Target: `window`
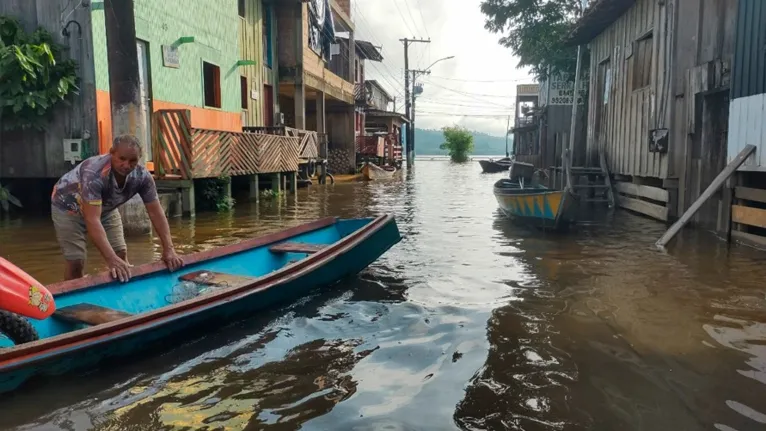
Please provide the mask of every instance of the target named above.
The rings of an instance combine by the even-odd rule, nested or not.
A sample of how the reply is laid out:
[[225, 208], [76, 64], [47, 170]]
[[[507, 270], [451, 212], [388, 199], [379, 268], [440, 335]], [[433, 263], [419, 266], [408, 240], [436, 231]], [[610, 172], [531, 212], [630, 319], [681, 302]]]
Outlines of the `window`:
[[246, 12], [245, 5], [246, 0], [238, 0], [238, 10], [239, 16], [244, 18], [246, 15], [245, 10]]
[[220, 68], [217, 66], [203, 61], [203, 73], [204, 95], [204, 105], [208, 107], [221, 108]]
[[272, 46], [271, 39], [272, 33], [271, 10], [271, 5], [263, 2], [263, 14], [262, 37], [263, 52], [265, 65], [270, 68], [272, 67]]
[[248, 109], [248, 89], [247, 78], [243, 76], [240, 77], [241, 95], [241, 107], [244, 111]]
[[649, 86], [651, 83], [651, 75], [653, 59], [653, 38], [651, 33], [646, 36], [639, 39], [635, 42], [633, 60], [633, 76], [632, 89], [637, 90]]

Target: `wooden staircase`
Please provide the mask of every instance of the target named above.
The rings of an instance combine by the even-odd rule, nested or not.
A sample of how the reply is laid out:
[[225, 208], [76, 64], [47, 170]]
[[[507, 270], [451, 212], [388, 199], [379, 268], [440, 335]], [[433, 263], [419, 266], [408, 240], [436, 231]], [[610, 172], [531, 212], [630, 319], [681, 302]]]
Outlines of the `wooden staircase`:
[[[600, 154], [600, 166], [596, 167], [568, 167], [569, 171], [569, 178], [567, 182], [567, 174], [562, 167], [556, 167], [556, 176], [557, 180], [555, 186], [562, 188], [570, 181], [573, 192], [579, 196], [581, 203], [598, 204], [607, 204], [609, 208], [614, 208], [616, 203], [614, 190], [604, 155]], [[567, 167], [566, 159], [563, 166]]]
[[581, 202], [595, 204], [607, 204], [609, 208], [615, 208], [615, 196], [608, 168], [603, 154], [600, 154], [600, 167], [572, 167], [571, 170], [573, 191], [581, 197]]

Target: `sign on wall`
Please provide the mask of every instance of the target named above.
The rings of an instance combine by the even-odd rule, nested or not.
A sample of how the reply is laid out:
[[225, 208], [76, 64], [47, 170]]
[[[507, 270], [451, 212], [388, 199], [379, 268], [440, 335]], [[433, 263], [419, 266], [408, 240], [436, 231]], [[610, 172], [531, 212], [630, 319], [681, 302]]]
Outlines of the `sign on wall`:
[[[565, 80], [554, 78], [550, 83], [550, 94], [547, 100], [550, 105], [572, 105], [574, 96], [574, 80]], [[588, 80], [581, 80], [578, 93], [577, 91], [578, 100], [578, 104], [584, 104], [587, 94]], [[547, 84], [543, 86], [547, 88]]]
[[179, 55], [178, 48], [173, 46], [167, 45], [162, 45], [163, 64], [165, 67], [176, 68], [180, 68], [180, 60]]

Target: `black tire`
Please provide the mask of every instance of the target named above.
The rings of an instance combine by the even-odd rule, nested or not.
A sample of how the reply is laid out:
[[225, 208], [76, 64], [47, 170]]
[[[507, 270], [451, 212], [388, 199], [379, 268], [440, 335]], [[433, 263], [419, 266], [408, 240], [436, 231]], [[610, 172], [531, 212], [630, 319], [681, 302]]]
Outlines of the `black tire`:
[[7, 311], [0, 310], [0, 333], [6, 336], [17, 345], [35, 341], [39, 339], [38, 333], [28, 320], [21, 316]]

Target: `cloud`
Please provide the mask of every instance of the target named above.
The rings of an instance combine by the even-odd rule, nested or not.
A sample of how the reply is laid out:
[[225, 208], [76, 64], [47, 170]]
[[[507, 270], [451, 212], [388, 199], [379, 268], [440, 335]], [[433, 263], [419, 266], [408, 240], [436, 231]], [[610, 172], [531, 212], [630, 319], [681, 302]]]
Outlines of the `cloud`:
[[452, 59], [440, 62], [433, 67], [431, 75], [418, 78], [425, 90], [416, 103], [416, 123], [418, 127], [438, 129], [446, 125], [458, 124], [476, 130], [496, 135], [504, 135], [509, 115], [513, 115], [516, 85], [535, 82], [526, 69], [517, 68], [518, 60], [509, 49], [497, 44], [500, 35], [490, 33], [484, 27], [484, 17], [479, 8], [481, 0], [352, 0], [352, 18], [355, 22], [357, 39], [367, 40], [382, 48], [384, 59], [382, 63], [366, 61], [366, 75], [368, 79], [376, 79], [397, 98], [397, 110], [404, 112], [404, 48], [399, 39], [416, 37], [426, 39], [431, 38], [431, 43], [413, 43], [410, 48], [410, 69], [425, 68], [440, 58], [456, 56]]

